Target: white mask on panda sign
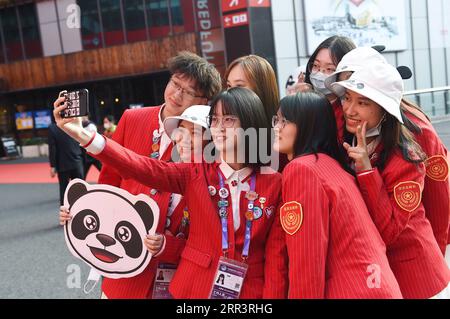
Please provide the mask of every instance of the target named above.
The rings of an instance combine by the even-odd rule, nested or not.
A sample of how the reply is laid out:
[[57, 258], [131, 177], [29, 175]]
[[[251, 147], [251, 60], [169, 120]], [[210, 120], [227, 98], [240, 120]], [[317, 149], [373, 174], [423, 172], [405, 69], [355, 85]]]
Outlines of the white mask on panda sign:
[[64, 206], [68, 207], [72, 218], [64, 228], [66, 243], [69, 249], [74, 256], [82, 260], [104, 277], [116, 279], [134, 277], [143, 271], [150, 261], [152, 257], [142, 241], [146, 235], [155, 233], [159, 218], [159, 209], [156, 203], [149, 197], [143, 194], [135, 196], [122, 189], [107, 185], [91, 185], [79, 179], [75, 179], [69, 183], [64, 198]]

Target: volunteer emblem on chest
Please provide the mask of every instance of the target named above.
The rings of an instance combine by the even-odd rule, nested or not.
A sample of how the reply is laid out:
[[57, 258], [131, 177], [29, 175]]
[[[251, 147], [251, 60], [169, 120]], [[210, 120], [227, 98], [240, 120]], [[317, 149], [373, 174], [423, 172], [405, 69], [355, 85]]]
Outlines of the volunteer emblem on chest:
[[280, 214], [281, 224], [283, 228], [287, 234], [292, 235], [296, 234], [301, 227], [303, 222], [303, 214], [302, 205], [297, 202], [288, 202], [283, 205], [280, 210]]
[[422, 198], [422, 194], [420, 184], [412, 181], [407, 182], [403, 182], [396, 185], [394, 189], [394, 196], [397, 203], [400, 208], [408, 212], [412, 212], [418, 208], [421, 202]]

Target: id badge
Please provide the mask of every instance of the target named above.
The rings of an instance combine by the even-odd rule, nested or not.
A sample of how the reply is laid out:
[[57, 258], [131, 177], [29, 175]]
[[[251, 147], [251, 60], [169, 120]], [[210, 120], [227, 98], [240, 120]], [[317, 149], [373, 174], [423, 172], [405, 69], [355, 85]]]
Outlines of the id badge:
[[174, 299], [169, 292], [169, 286], [177, 268], [177, 266], [172, 264], [168, 264], [160, 263], [157, 268], [154, 284], [152, 298], [155, 299]]
[[210, 299], [238, 299], [240, 295], [246, 274], [248, 269], [248, 265], [234, 260], [223, 257], [220, 257], [217, 270], [215, 275], [211, 293], [210, 295]]

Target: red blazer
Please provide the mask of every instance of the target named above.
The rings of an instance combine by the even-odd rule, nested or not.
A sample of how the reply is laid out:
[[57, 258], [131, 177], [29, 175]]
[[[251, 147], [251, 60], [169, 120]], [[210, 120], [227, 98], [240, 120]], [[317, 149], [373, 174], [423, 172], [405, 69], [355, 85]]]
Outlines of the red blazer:
[[[382, 171], [376, 169], [366, 174], [358, 174], [358, 180], [361, 191], [373, 220], [387, 246], [387, 255], [392, 269], [396, 277], [405, 298], [412, 299], [418, 299], [431, 298], [445, 289], [450, 281], [450, 272], [447, 266], [434, 237], [429, 221], [426, 217], [422, 201], [422, 193], [425, 174], [423, 164], [418, 167], [404, 159], [399, 150], [391, 155]], [[376, 163], [372, 164], [376, 168]]]
[[[121, 298], [121, 299], [130, 298], [134, 299], [141, 298], [151, 298], [154, 278], [157, 266], [160, 261], [171, 262], [177, 261], [185, 244], [185, 240], [165, 237], [167, 241], [165, 251], [157, 258], [153, 258], [147, 268], [139, 275], [131, 278], [121, 279], [115, 279], [103, 278], [102, 286], [102, 290], [108, 298], [112, 299]], [[159, 128], [159, 121], [158, 117], [161, 107], [159, 106], [125, 111], [121, 119], [113, 136], [113, 140], [141, 155], [148, 156], [153, 152], [151, 151], [153, 131]], [[156, 201], [161, 211], [159, 223], [157, 229], [157, 233], [164, 233], [170, 193], [158, 193], [154, 196], [150, 194], [150, 188], [130, 179], [123, 179], [117, 172], [113, 166], [104, 163], [99, 178], [98, 183], [103, 184], [107, 184], [119, 187], [135, 195], [142, 193], [150, 196]], [[171, 151], [170, 146], [166, 153]]]
[[[170, 291], [174, 298], [208, 298], [216, 271], [219, 259], [222, 255], [221, 238], [221, 225], [218, 213], [218, 194], [212, 197], [208, 191], [208, 185], [219, 189], [219, 164], [176, 164], [153, 160], [145, 156], [139, 156], [135, 153], [122, 147], [113, 141], [107, 140], [105, 149], [96, 157], [103, 162], [114, 166], [126, 180], [133, 178], [146, 185], [168, 192], [183, 194], [190, 212], [190, 221], [189, 236], [178, 267], [170, 286]], [[256, 192], [267, 199], [263, 216], [253, 222], [247, 276], [242, 287], [241, 298], [245, 299], [272, 298], [285, 298], [287, 294], [287, 259], [284, 235], [279, 221], [277, 207], [281, 199], [281, 174], [262, 175], [258, 171], [256, 181]], [[228, 220], [230, 249], [227, 257], [240, 261], [244, 242], [245, 216], [247, 209], [247, 201], [243, 192], [240, 200], [241, 216], [241, 227], [234, 233], [232, 207], [228, 207]]]
[[[315, 155], [303, 156], [292, 161], [283, 171], [283, 203], [297, 202], [301, 205], [303, 222], [297, 232], [293, 234], [286, 233], [286, 238], [289, 260], [289, 278], [290, 282], [289, 297], [294, 298], [360, 299], [403, 298], [386, 256], [386, 248], [381, 237], [372, 221], [354, 178], [343, 170], [335, 160], [324, 154], [319, 154], [317, 159]], [[379, 278], [380, 286], [376, 289], [374, 278]]]
[[[447, 150], [430, 122], [424, 114], [413, 108], [406, 106], [407, 111], [405, 114], [409, 120], [421, 128], [422, 133], [415, 134], [416, 140], [425, 152], [429, 159], [426, 163], [427, 169], [427, 174], [425, 178], [423, 193], [423, 204], [425, 208], [426, 216], [430, 222], [436, 240], [443, 254], [445, 254], [446, 245], [450, 243], [450, 188], [448, 176], [449, 168], [447, 156]], [[338, 132], [338, 141], [342, 146], [345, 129], [345, 121], [342, 106], [339, 98], [332, 105], [335, 115]], [[433, 173], [435, 168], [438, 173]]]
[[345, 123], [344, 114], [341, 102], [342, 101], [338, 98], [333, 104], [332, 102], [332, 108], [335, 116], [336, 124], [337, 131], [338, 143], [341, 147], [344, 142]]
[[430, 222], [436, 240], [443, 254], [445, 254], [445, 252], [449, 237], [450, 215], [450, 187], [448, 179], [449, 166], [447, 160], [447, 150], [429, 120], [420, 112], [412, 108], [408, 107], [408, 112], [405, 112], [406, 116], [422, 130], [421, 134], [415, 134], [415, 138], [429, 159], [425, 163], [427, 171], [424, 184], [423, 195], [423, 203], [425, 210], [426, 216]]

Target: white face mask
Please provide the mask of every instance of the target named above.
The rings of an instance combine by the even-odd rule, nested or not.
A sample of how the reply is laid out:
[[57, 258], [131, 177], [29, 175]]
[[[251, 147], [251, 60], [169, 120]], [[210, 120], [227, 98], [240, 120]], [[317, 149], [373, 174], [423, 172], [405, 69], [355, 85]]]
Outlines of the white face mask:
[[104, 123], [104, 128], [105, 130], [109, 130], [110, 129], [112, 125], [107, 123]]
[[378, 124], [378, 125], [373, 128], [370, 129], [366, 131], [366, 138], [376, 137], [380, 135], [381, 135], [381, 131], [382, 125], [385, 120], [386, 116], [386, 114], [384, 114], [382, 118]]
[[310, 75], [310, 79], [313, 86], [315, 90], [322, 93], [326, 95], [333, 94], [331, 93], [334, 93], [325, 86], [325, 81], [328, 77], [329, 76], [321, 72], [316, 72], [318, 73], [311, 73]]

